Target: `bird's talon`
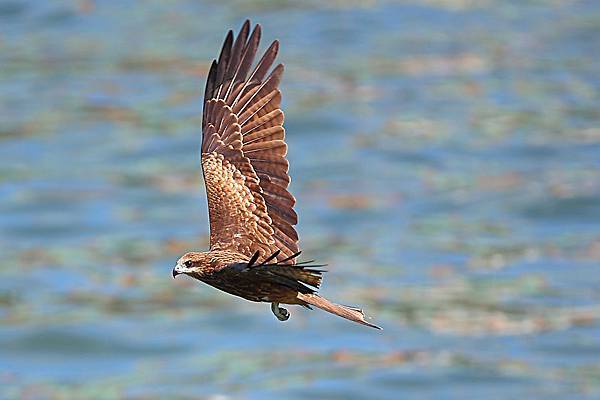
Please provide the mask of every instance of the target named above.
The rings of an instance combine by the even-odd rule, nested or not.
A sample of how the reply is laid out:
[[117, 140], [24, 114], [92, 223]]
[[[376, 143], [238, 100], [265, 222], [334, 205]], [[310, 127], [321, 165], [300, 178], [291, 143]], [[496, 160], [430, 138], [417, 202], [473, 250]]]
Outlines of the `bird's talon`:
[[289, 311], [287, 309], [283, 308], [279, 308], [280, 313], [281, 317], [280, 319], [281, 321], [285, 321], [289, 319], [290, 315]]
[[289, 319], [290, 315], [289, 311], [286, 309], [281, 307], [280, 308], [278, 303], [273, 303], [272, 302], [271, 307], [273, 313], [277, 318], [277, 319], [281, 321], [285, 321]]
[[278, 312], [276, 315], [277, 318], [281, 321], [285, 321], [289, 319], [290, 314], [287, 309], [282, 308], [278, 308]]

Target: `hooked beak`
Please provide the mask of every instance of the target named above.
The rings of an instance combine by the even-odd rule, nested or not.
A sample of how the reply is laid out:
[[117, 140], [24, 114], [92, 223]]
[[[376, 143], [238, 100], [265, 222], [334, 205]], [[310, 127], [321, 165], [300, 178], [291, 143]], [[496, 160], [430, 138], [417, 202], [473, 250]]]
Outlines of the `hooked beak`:
[[173, 278], [176, 278], [177, 275], [181, 274], [181, 272], [177, 271], [177, 267], [174, 267], [172, 271], [172, 274]]

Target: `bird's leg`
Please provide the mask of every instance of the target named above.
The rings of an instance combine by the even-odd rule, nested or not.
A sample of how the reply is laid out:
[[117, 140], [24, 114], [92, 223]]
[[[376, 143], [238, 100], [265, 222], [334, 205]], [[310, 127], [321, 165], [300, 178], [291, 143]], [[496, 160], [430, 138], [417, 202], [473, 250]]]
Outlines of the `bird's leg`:
[[284, 308], [279, 307], [279, 303], [274, 302], [272, 303], [271, 304], [271, 309], [274, 315], [281, 321], [285, 321], [289, 319], [290, 313]]

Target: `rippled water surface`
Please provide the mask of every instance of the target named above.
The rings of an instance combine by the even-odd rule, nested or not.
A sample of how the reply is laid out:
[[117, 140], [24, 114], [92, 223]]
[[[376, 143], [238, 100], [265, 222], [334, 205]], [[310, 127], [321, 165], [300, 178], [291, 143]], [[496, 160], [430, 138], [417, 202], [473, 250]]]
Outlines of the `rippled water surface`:
[[[143, 1], [42, 1], [0, 0], [0, 397], [9, 399], [162, 398], [292, 399], [599, 398], [600, 394], [600, 110], [599, 91], [600, 7], [596, 1], [474, 1], [465, 0], [292, 2]], [[201, 99], [207, 69], [229, 27], [237, 30], [246, 16], [263, 25], [264, 41], [280, 38], [286, 71], [282, 84], [293, 191], [298, 200], [299, 231], [305, 256], [330, 264], [322, 293], [342, 303], [362, 305], [385, 330], [380, 333], [319, 312], [291, 307], [292, 318], [284, 324], [275, 319], [266, 304], [249, 303], [188, 280], [170, 278], [175, 259], [186, 250], [206, 248], [208, 231], [205, 195], [198, 166]]]

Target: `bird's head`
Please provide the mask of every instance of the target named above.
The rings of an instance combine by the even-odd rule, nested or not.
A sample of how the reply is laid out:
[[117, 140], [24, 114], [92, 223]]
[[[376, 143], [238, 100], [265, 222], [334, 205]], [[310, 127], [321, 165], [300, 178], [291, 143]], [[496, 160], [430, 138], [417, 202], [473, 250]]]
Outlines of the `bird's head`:
[[202, 276], [205, 269], [211, 265], [211, 258], [208, 253], [202, 252], [188, 252], [179, 258], [175, 266], [172, 271], [172, 274], [174, 278], [179, 274], [194, 275], [198, 277]]

